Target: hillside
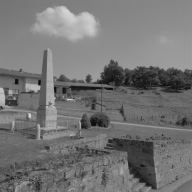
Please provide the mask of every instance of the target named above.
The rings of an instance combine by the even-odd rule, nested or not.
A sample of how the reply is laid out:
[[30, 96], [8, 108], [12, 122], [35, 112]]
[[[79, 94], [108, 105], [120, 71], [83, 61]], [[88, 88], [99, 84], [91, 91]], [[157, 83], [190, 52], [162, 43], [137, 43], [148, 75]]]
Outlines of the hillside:
[[[186, 90], [178, 92], [173, 92], [164, 88], [158, 88], [151, 90], [145, 90], [133, 88], [128, 88], [122, 87], [115, 91], [103, 90], [102, 99], [102, 103], [104, 106], [103, 111], [109, 116], [112, 121], [123, 121], [140, 123], [144, 124], [161, 125], [174, 125], [177, 120], [185, 116], [191, 118], [192, 116], [192, 90]], [[88, 104], [89, 100], [86, 101], [73, 103], [71, 102], [59, 102], [55, 105], [62, 108], [57, 112], [64, 115], [82, 117], [83, 114], [86, 113], [90, 116], [95, 113]], [[75, 92], [75, 94], [80, 96], [89, 98], [94, 97], [98, 97], [98, 103], [101, 103], [101, 93], [100, 89], [95, 91], [85, 91]], [[97, 105], [97, 111], [101, 111], [101, 106]], [[124, 110], [122, 115], [122, 105]]]

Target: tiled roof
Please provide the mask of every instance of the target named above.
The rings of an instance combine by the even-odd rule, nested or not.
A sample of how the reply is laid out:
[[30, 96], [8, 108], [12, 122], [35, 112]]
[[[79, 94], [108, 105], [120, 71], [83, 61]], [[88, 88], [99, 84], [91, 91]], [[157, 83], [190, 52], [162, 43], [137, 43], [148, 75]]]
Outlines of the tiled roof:
[[12, 70], [0, 68], [0, 75], [17, 76], [15, 77], [26, 77], [30, 78], [41, 79], [41, 74], [37, 74], [25, 72], [24, 71], [20, 72], [21, 71]]

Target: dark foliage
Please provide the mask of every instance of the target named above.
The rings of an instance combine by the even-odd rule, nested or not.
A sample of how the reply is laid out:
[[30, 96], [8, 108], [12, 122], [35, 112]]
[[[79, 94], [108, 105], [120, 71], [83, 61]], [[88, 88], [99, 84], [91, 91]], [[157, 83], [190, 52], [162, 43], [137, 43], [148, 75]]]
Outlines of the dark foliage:
[[186, 117], [184, 117], [182, 118], [176, 122], [176, 125], [180, 125], [184, 126], [188, 125], [192, 125], [192, 121]]
[[89, 117], [88, 118], [87, 114], [85, 114], [82, 116], [81, 123], [81, 128], [83, 129], [87, 129], [91, 127], [91, 125]]
[[91, 117], [90, 121], [92, 126], [106, 127], [106, 128], [108, 127], [110, 123], [110, 119], [109, 118], [106, 114], [102, 113], [98, 113], [100, 112], [97, 113], [92, 116]]

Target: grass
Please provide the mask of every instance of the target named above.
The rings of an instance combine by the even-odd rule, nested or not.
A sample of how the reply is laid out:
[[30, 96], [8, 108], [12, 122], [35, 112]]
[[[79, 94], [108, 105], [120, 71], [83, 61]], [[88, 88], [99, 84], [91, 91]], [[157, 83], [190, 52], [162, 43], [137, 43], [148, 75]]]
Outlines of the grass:
[[[67, 142], [71, 142], [73, 140], [66, 138], [61, 138], [50, 140], [42, 140], [40, 141], [32, 139], [27, 138], [27, 136], [16, 132], [13, 133], [5, 130], [0, 130], [0, 162], [1, 166], [5, 166], [11, 164], [15, 162], [19, 162], [27, 160], [33, 160], [40, 159], [53, 156], [51, 154], [43, 152], [44, 146], [53, 143]], [[157, 134], [159, 136], [163, 134], [166, 137], [170, 137], [173, 139], [192, 139], [192, 130], [191, 132], [183, 130], [183, 131], [178, 130], [174, 129], [173, 130], [159, 129], [153, 129], [148, 127], [146, 128], [138, 126], [128, 125], [117, 125], [113, 124], [111, 129], [94, 129], [82, 130], [82, 135], [85, 137], [93, 137], [99, 134], [106, 134], [108, 138], [125, 136], [130, 135], [133, 137], [139, 136], [142, 140], [148, 138]]]
[[[179, 117], [181, 118], [185, 116], [192, 118], [192, 90], [184, 90], [176, 92], [168, 89], [159, 87], [152, 90], [148, 90], [138, 89], [131, 87], [122, 87], [117, 89], [117, 91], [111, 91], [105, 90], [103, 91], [102, 102], [106, 107], [102, 111], [107, 114], [112, 121], [121, 121], [134, 122], [145, 124], [167, 126], [165, 125], [175, 124]], [[67, 102], [61, 102], [55, 105], [62, 107], [62, 111], [57, 110], [61, 114], [68, 116], [72, 116], [81, 117], [85, 112], [89, 117], [96, 111], [90, 110], [90, 107], [86, 107], [86, 102], [82, 103], [76, 102], [77, 103]], [[99, 89], [95, 91], [86, 91], [76, 92], [77, 95], [82, 96], [94, 96], [98, 98], [98, 102], [101, 103], [101, 93]], [[124, 118], [120, 112], [122, 105], [124, 106]], [[98, 104], [96, 112], [101, 110]], [[137, 122], [137, 119], [141, 120], [141, 116], [143, 120], [142, 122], [139, 121]], [[166, 116], [162, 120], [161, 116]], [[160, 94], [155, 94], [154, 90], [155, 91]], [[141, 91], [144, 94], [140, 94]]]

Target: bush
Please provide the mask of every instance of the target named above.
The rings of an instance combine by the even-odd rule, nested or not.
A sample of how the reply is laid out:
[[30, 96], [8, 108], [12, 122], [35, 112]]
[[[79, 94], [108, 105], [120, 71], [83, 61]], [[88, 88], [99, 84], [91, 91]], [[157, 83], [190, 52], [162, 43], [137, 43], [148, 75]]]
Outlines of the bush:
[[183, 117], [183, 118], [177, 121], [176, 124], [176, 125], [180, 125], [184, 126], [188, 125], [192, 125], [192, 121], [186, 117]]
[[105, 114], [103, 113], [99, 113], [99, 112], [97, 113], [92, 116], [91, 117], [90, 121], [92, 126], [106, 127], [106, 129], [109, 125], [110, 121], [109, 117]]
[[87, 129], [91, 127], [91, 125], [89, 117], [88, 118], [87, 114], [85, 114], [82, 116], [81, 123], [81, 128], [83, 129]]

